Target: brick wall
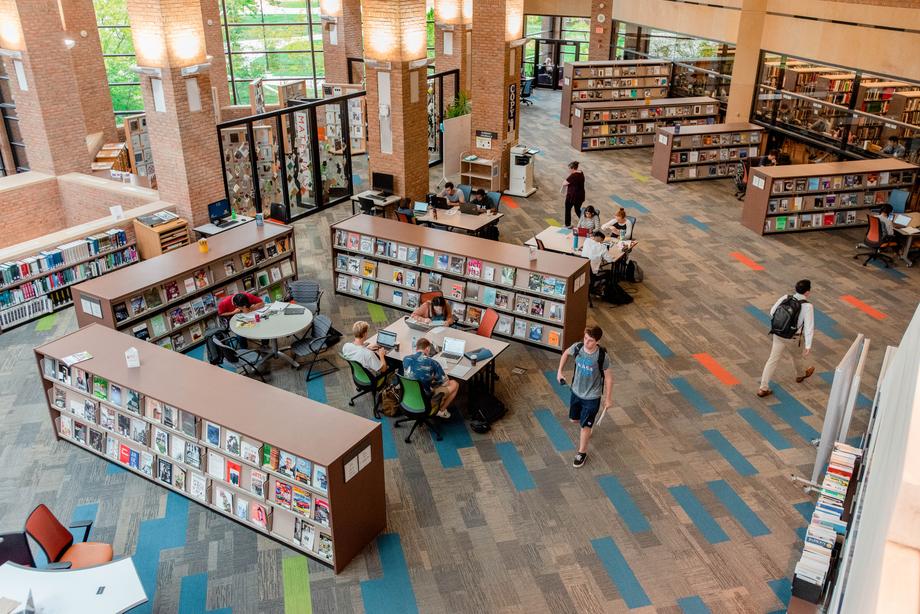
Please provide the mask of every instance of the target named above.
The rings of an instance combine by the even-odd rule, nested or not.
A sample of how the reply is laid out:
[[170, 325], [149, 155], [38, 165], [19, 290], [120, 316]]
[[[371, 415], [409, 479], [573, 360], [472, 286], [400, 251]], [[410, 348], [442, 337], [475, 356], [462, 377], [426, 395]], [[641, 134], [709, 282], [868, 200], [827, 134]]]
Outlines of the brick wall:
[[360, 0], [341, 0], [341, 14], [337, 16], [336, 28], [337, 32], [337, 45], [332, 45], [330, 41], [330, 34], [327, 28], [323, 26], [323, 46], [325, 69], [325, 81], [329, 83], [349, 84], [348, 66], [347, 57], [362, 58], [364, 54], [361, 16], [361, 5]]
[[[612, 13], [610, 0], [591, 0], [591, 15], [589, 27], [590, 31], [589, 54], [589, 60], [607, 60], [610, 56], [610, 48], [612, 32]], [[598, 22], [598, 16], [604, 14], [604, 22]]]
[[112, 180], [75, 173], [71, 173], [57, 178], [58, 190], [60, 197], [60, 215], [64, 217], [64, 226], [74, 226], [109, 215], [109, 207], [119, 205], [126, 211], [159, 199], [158, 191], [117, 182]]
[[[206, 53], [212, 57], [210, 70], [212, 75], [227, 75], [226, 59], [223, 38], [223, 31], [221, 25], [219, 0], [200, 0], [201, 18], [203, 24]], [[229, 88], [226, 79], [222, 80], [214, 79], [212, 85], [216, 87], [218, 106], [223, 107], [231, 104], [231, 98]]]
[[61, 212], [60, 197], [56, 177], [38, 172], [29, 172], [0, 178], [0, 210], [3, 214], [0, 218], [0, 248], [26, 241], [65, 228], [66, 222]]

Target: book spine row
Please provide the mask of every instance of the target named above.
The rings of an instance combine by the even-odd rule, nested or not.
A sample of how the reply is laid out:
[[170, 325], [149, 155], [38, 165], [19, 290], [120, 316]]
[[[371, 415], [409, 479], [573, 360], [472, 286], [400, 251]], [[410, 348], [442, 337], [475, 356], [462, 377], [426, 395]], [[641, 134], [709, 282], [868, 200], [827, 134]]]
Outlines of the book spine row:
[[112, 229], [105, 232], [61, 245], [53, 249], [40, 251], [37, 255], [28, 257], [18, 261], [0, 263], [0, 284], [7, 285], [14, 283], [19, 280], [42, 274], [69, 264], [72, 264], [98, 254], [126, 245], [128, 241], [126, 232], [122, 229]]

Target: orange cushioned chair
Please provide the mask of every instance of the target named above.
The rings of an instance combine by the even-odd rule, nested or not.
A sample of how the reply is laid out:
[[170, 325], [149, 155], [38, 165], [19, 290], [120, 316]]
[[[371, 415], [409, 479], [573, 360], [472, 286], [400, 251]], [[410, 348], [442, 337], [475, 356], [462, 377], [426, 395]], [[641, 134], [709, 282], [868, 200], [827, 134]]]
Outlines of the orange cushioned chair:
[[498, 321], [499, 317], [498, 313], [494, 310], [488, 307], [483, 314], [476, 334], [487, 338], [491, 338], [494, 329]]
[[879, 260], [884, 263], [887, 269], [893, 262], [893, 257], [883, 253], [883, 250], [897, 248], [897, 242], [891, 237], [887, 236], [883, 227], [879, 219], [876, 215], [867, 215], [868, 226], [865, 238], [861, 247], [867, 248], [867, 251], [859, 252], [852, 257], [855, 259], [866, 256], [863, 266], [866, 266], [871, 260]]
[[443, 296], [443, 293], [440, 291], [428, 291], [430, 292], [425, 292], [421, 294], [419, 301], [420, 305], [432, 300], [435, 298]]
[[113, 557], [113, 550], [110, 544], [94, 542], [86, 542], [93, 522], [85, 521], [74, 523], [71, 528], [84, 528], [84, 533], [80, 543], [74, 543], [74, 538], [69, 529], [60, 523], [51, 511], [43, 504], [39, 504], [27, 519], [25, 527], [26, 533], [38, 543], [51, 563], [70, 563], [70, 569], [80, 569], [110, 562]]

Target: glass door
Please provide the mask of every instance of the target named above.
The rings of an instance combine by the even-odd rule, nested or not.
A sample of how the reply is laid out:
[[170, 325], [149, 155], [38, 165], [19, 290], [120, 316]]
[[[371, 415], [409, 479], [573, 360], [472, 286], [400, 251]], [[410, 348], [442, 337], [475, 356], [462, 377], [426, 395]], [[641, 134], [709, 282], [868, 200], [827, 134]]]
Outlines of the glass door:
[[559, 65], [559, 46], [557, 40], [537, 39], [535, 49], [535, 73], [536, 79], [535, 86], [543, 88], [558, 89], [559, 79], [561, 68]]

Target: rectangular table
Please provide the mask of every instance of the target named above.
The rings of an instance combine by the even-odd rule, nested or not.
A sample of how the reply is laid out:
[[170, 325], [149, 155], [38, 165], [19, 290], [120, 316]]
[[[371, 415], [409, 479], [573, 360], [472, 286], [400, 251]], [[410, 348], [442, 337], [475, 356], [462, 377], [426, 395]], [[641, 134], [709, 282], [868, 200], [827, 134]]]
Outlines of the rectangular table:
[[901, 259], [905, 261], [909, 267], [912, 266], [913, 262], [909, 257], [909, 255], [914, 237], [920, 234], [916, 228], [896, 228], [895, 232], [905, 237], [904, 247], [900, 255]]
[[[401, 200], [399, 196], [394, 194], [382, 199], [370, 199], [374, 202], [372, 209], [374, 215], [381, 215], [386, 218], [386, 212], [389, 207], [395, 207]], [[357, 214], [356, 206], [359, 202], [359, 198], [371, 198], [371, 194], [376, 196], [377, 192], [373, 190], [366, 190], [351, 197], [352, 214]]]
[[431, 210], [424, 215], [416, 217], [417, 222], [453, 230], [459, 230], [471, 234], [479, 234], [487, 227], [498, 223], [505, 213], [485, 213], [477, 215], [463, 213], [456, 207], [448, 210], [438, 210], [437, 219], [435, 219]]
[[[544, 244], [544, 250], [568, 255], [581, 256], [581, 249], [588, 237], [579, 237], [579, 250], [573, 250], [573, 237], [571, 229], [563, 227], [549, 226], [535, 236]], [[637, 241], [624, 241], [628, 245], [625, 250], [619, 247], [619, 241], [612, 243], [608, 251], [609, 262], [617, 262], [634, 247]], [[533, 237], [524, 242], [529, 247], [538, 245]]]
[[240, 215], [236, 217], [236, 223], [223, 226], [218, 226], [212, 223], [210, 223], [196, 227], [193, 230], [197, 232], [200, 237], [210, 237], [235, 228], [241, 225], [252, 221], [254, 218], [248, 216]]

